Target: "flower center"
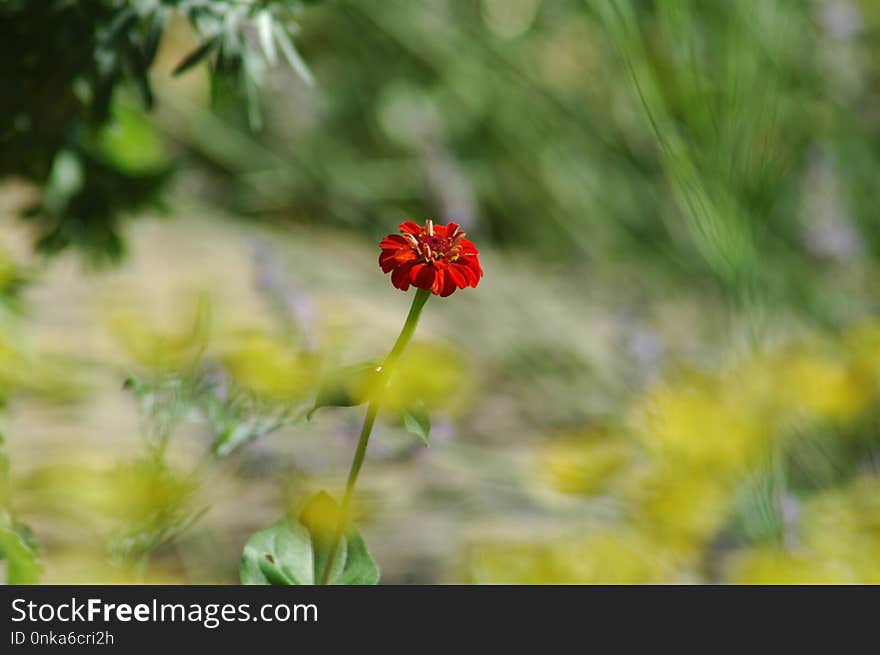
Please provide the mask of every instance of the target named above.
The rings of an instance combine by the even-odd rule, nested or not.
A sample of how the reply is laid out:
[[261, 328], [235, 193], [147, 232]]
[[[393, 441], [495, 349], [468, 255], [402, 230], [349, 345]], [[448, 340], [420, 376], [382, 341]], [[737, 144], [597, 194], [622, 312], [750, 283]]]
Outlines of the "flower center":
[[460, 243], [466, 234], [456, 227], [454, 233], [444, 236], [436, 233], [432, 220], [428, 220], [424, 229], [416, 236], [409, 234], [404, 235], [412, 247], [422, 259], [429, 263], [442, 259], [446, 259], [454, 262], [460, 255], [461, 248]]
[[436, 236], [423, 235], [420, 241], [423, 246], [427, 246], [429, 250], [435, 254], [435, 256], [442, 256], [445, 252], [449, 250], [450, 242], [448, 238]]

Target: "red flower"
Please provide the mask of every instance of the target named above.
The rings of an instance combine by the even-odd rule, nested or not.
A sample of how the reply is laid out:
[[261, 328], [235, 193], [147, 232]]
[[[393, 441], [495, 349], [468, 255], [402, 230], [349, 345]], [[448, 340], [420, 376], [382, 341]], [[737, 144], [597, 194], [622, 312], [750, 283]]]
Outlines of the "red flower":
[[406, 221], [399, 226], [402, 235], [389, 235], [379, 244], [382, 252], [379, 258], [379, 264], [385, 274], [391, 272], [391, 281], [396, 288], [406, 291], [411, 285], [443, 297], [450, 296], [457, 288], [476, 287], [483, 274], [478, 258], [478, 249], [466, 237], [457, 224], [435, 225], [429, 218], [423, 227], [412, 221]]

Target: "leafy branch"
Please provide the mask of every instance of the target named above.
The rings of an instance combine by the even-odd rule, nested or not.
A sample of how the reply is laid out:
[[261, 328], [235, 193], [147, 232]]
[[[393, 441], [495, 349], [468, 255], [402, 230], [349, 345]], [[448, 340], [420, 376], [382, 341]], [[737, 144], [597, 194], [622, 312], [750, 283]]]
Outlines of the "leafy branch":
[[121, 87], [134, 87], [147, 110], [156, 103], [150, 75], [170, 20], [176, 15], [185, 17], [203, 41], [176, 67], [179, 74], [207, 60], [214, 86], [228, 79], [246, 105], [250, 126], [256, 130], [261, 124], [259, 93], [269, 67], [281, 57], [309, 84], [313, 77], [293, 44], [301, 0], [256, 0], [249, 2], [218, 0], [98, 0], [87, 3], [72, 3], [65, 0], [28, 1], [11, 0], [0, 5], [0, 21], [8, 27], [0, 44], [0, 68], [6, 93], [0, 94], [0, 177], [14, 176], [29, 180], [41, 189], [40, 200], [23, 214], [38, 226], [37, 248], [50, 254], [76, 244], [97, 259], [120, 257], [124, 248], [119, 232], [121, 217], [155, 202], [172, 169], [167, 161], [133, 169], [119, 164], [105, 137], [108, 126], [125, 130], [129, 126], [117, 124]]

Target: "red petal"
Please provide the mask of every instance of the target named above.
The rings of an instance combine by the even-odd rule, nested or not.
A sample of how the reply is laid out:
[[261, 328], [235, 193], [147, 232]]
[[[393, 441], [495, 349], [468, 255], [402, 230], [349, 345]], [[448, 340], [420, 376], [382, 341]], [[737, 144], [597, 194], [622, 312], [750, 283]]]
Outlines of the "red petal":
[[383, 251], [379, 257], [379, 264], [384, 274], [389, 272], [398, 265], [395, 256], [397, 254], [392, 251]]
[[435, 270], [433, 266], [429, 265], [425, 265], [418, 273], [413, 284], [419, 288], [426, 290], [431, 290], [434, 284], [435, 276]]
[[467, 277], [468, 283], [471, 287], [476, 287], [482, 275], [482, 271], [476, 258], [468, 257], [461, 257], [456, 263], [462, 273]]
[[461, 255], [475, 256], [479, 254], [479, 252], [473, 243], [469, 240], [463, 237], [459, 242], [460, 251]]
[[418, 236], [422, 232], [424, 228], [412, 221], [407, 221], [399, 225], [399, 228], [401, 232], [412, 234], [414, 236]]
[[446, 271], [445, 272], [444, 285], [440, 293], [441, 297], [447, 297], [450, 295], [458, 288], [456, 283], [453, 279], [451, 275], [451, 269]]
[[468, 278], [465, 273], [461, 269], [465, 267], [455, 264], [447, 270], [447, 277], [455, 282], [453, 283], [460, 288], [464, 288], [468, 286], [469, 283]]
[[408, 290], [410, 285], [409, 278], [409, 273], [412, 266], [409, 264], [404, 264], [394, 269], [391, 276], [392, 283], [395, 287], [404, 291]]
[[445, 275], [443, 270], [435, 270], [435, 276], [434, 281], [431, 289], [434, 294], [440, 295], [443, 290], [445, 286]]
[[379, 247], [383, 249], [395, 249], [403, 247], [409, 247], [409, 242], [401, 235], [392, 234], [387, 236], [380, 242]]
[[407, 263], [413, 262], [419, 258], [413, 251], [406, 249], [404, 250], [384, 250], [379, 257], [379, 264], [385, 273], [389, 272], [394, 267]]
[[422, 269], [428, 265], [423, 262], [418, 262], [411, 267], [409, 273], [409, 279], [411, 284], [415, 285], [418, 276]]

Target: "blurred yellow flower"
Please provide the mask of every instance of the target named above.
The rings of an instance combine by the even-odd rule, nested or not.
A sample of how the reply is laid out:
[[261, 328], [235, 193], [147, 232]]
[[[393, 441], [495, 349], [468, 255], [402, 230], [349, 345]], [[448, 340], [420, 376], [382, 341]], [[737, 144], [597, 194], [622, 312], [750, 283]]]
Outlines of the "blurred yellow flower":
[[805, 503], [802, 519], [804, 541], [819, 558], [825, 561], [839, 563], [846, 566], [854, 579], [860, 582], [875, 584], [880, 583], [880, 482], [875, 478], [865, 478], [856, 480], [842, 489], [818, 494]]
[[198, 359], [207, 345], [211, 320], [211, 306], [207, 298], [201, 297], [196, 306], [195, 314], [188, 322], [169, 330], [160, 329], [152, 325], [145, 316], [127, 311], [120, 311], [110, 317], [110, 327], [121, 342], [127, 353], [139, 364], [155, 371], [171, 371], [191, 367]]
[[178, 563], [176, 567], [170, 562], [160, 561], [151, 562], [148, 568], [121, 568], [109, 562], [101, 545], [82, 544], [78, 547], [59, 549], [50, 546], [45, 552], [46, 570], [42, 584], [60, 584], [177, 585], [192, 584], [193, 580], [187, 576]]
[[798, 534], [794, 544], [786, 548], [775, 549], [764, 547], [738, 552], [730, 557], [726, 568], [729, 581], [747, 583], [845, 583], [880, 584], [880, 483], [876, 478], [866, 477], [852, 482], [845, 487], [816, 494], [805, 501], [799, 519]]
[[772, 548], [757, 548], [757, 549], [741, 552], [731, 557], [726, 568], [725, 581], [736, 584], [836, 584], [853, 581], [846, 579], [845, 571], [841, 567], [818, 561], [808, 556], [783, 552]]
[[684, 556], [689, 556], [706, 545], [726, 522], [732, 501], [733, 485], [708, 471], [697, 467], [665, 466], [657, 464], [643, 477], [634, 476], [622, 493], [630, 504], [632, 515], [631, 521], [656, 542]]
[[410, 407], [421, 400], [430, 409], [441, 407], [449, 414], [450, 405], [467, 398], [473, 390], [473, 377], [468, 369], [464, 358], [459, 351], [451, 347], [435, 343], [415, 342], [410, 344], [398, 363], [383, 402], [388, 408], [395, 409]]
[[266, 398], [281, 400], [297, 399], [312, 389], [315, 380], [317, 363], [313, 355], [299, 350], [287, 341], [262, 332], [251, 331], [234, 336], [225, 348], [221, 359], [224, 366], [240, 386]]
[[632, 448], [619, 437], [615, 438], [604, 432], [594, 431], [580, 435], [557, 438], [542, 446], [539, 452], [537, 465], [538, 475], [543, 485], [564, 494], [577, 495], [587, 495], [599, 491], [608, 483], [610, 478], [623, 467], [633, 455]]
[[618, 529], [611, 532], [599, 532], [590, 535], [582, 541], [557, 545], [554, 552], [557, 570], [564, 573], [560, 580], [568, 579], [583, 584], [628, 584], [657, 582], [671, 574], [665, 551], [639, 533], [625, 529]]
[[833, 420], [841, 420], [853, 417], [866, 409], [872, 400], [872, 388], [854, 369], [845, 358], [824, 348], [815, 346], [810, 348], [799, 348], [783, 356], [777, 362], [778, 378], [776, 396], [784, 410], [804, 412], [818, 418]]
[[36, 393], [57, 400], [74, 400], [83, 392], [82, 381], [73, 382], [74, 366], [68, 362], [57, 360], [32, 350], [21, 336], [12, 331], [6, 333], [0, 325], [0, 402], [4, 401], [8, 396], [17, 391]]
[[670, 574], [669, 563], [665, 553], [637, 532], [623, 529], [610, 532], [600, 532], [584, 535], [570, 535], [545, 543], [489, 543], [472, 546], [468, 563], [468, 573], [473, 583], [482, 584], [630, 584], [660, 581]]
[[855, 368], [861, 374], [874, 392], [880, 391], [880, 322], [866, 322], [852, 327], [844, 334], [843, 342], [851, 357]]
[[196, 490], [196, 480], [177, 473], [154, 459], [144, 458], [127, 463], [101, 463], [71, 462], [42, 467], [34, 471], [21, 485], [31, 502], [42, 508], [51, 508], [60, 513], [73, 517], [99, 517], [129, 524], [146, 524], [181, 508]]
[[660, 386], [650, 392], [637, 404], [636, 415], [641, 428], [640, 434], [648, 449], [666, 461], [681, 462], [688, 466], [703, 467], [719, 472], [739, 470], [752, 459], [769, 437], [766, 420], [761, 412], [741, 403], [713, 378], [693, 375], [688, 379], [673, 385]]

